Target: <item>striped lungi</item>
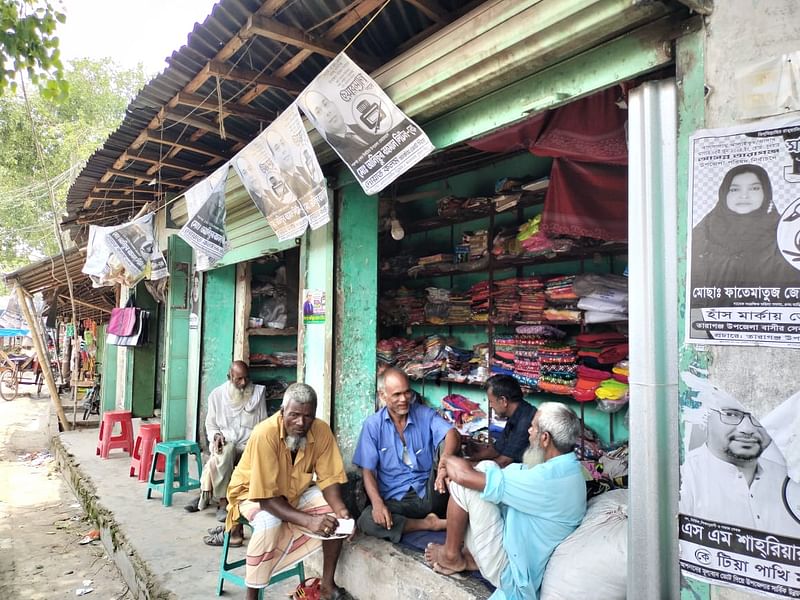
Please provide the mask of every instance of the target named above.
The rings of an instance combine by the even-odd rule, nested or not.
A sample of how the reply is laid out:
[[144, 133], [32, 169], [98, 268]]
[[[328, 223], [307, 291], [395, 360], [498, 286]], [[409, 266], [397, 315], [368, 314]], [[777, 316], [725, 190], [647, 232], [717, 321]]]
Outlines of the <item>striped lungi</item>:
[[[266, 588], [273, 573], [279, 573], [290, 568], [318, 550], [322, 547], [322, 540], [310, 537], [308, 531], [294, 524], [282, 521], [267, 511], [262, 510], [259, 503], [247, 500], [238, 503], [240, 514], [248, 520], [253, 528], [253, 533], [247, 546], [245, 582], [249, 588]], [[304, 492], [295, 508], [308, 514], [319, 515], [333, 512], [325, 500], [319, 487], [311, 486]]]

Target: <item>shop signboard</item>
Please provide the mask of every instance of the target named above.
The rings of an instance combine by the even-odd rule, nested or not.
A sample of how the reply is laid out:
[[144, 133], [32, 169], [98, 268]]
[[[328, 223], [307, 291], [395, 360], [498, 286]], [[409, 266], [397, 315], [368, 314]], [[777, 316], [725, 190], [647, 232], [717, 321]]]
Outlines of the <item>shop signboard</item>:
[[692, 135], [689, 191], [690, 205], [690, 235], [686, 300], [688, 311], [686, 340], [694, 344], [800, 347], [800, 120], [764, 121], [740, 127], [698, 131]]
[[342, 52], [311, 82], [298, 98], [298, 104], [320, 134], [333, 148], [348, 167], [367, 194], [377, 194], [435, 149], [422, 129], [399, 109], [370, 77]]
[[682, 376], [690, 391], [682, 406], [684, 429], [679, 510], [680, 565], [686, 575], [715, 584], [739, 588], [766, 596], [782, 598], [800, 598], [800, 442], [796, 434], [800, 427], [800, 391], [766, 414], [758, 414], [736, 398], [694, 373], [685, 371]]
[[256, 205], [281, 242], [302, 235], [309, 223], [313, 229], [323, 225], [330, 220], [326, 183], [296, 105], [292, 104], [233, 159], [233, 166]]

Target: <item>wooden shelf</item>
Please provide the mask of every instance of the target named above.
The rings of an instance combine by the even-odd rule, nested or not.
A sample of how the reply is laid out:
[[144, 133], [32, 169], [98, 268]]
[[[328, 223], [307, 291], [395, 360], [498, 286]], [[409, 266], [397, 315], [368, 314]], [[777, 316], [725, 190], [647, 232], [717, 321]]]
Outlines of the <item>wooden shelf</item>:
[[488, 217], [493, 212], [497, 214], [509, 213], [519, 207], [525, 208], [543, 204], [547, 189], [534, 192], [510, 192], [496, 195], [500, 197], [519, 193], [523, 194], [516, 205], [502, 211], [494, 210], [495, 205], [490, 196], [489, 203], [484, 207], [460, 210], [457, 215], [445, 216], [438, 216], [409, 222], [403, 225], [406, 233], [415, 233], [454, 225]]
[[288, 336], [297, 335], [297, 328], [291, 328], [279, 329], [273, 328], [247, 328], [247, 334], [253, 336]]
[[602, 255], [615, 255], [627, 253], [628, 243], [606, 243], [594, 246], [574, 248], [568, 251], [557, 253], [551, 256], [540, 256], [491, 259], [486, 265], [479, 268], [469, 270], [457, 268], [457, 264], [437, 269], [423, 269], [412, 275], [392, 275], [379, 273], [379, 279], [397, 282], [417, 280], [437, 277], [483, 273], [490, 271], [499, 271], [520, 266], [528, 266], [540, 264], [548, 264], [578, 260], [589, 258], [597, 254]]
[[263, 364], [250, 364], [249, 367], [251, 369], [296, 369], [296, 365], [285, 365]]

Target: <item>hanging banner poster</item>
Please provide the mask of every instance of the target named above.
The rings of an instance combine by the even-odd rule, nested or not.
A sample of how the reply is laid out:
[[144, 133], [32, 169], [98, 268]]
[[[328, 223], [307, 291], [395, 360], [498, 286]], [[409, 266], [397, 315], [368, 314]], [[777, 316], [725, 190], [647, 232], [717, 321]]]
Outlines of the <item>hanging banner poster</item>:
[[301, 236], [309, 223], [318, 228], [329, 221], [328, 201], [325, 181], [296, 106], [292, 105], [233, 159], [233, 165], [253, 200], [281, 241]]
[[766, 415], [757, 415], [728, 393], [691, 372], [683, 372], [682, 378], [689, 388], [688, 396], [682, 401], [682, 413], [685, 426], [682, 444], [684, 459], [680, 472], [679, 533], [680, 565], [686, 575], [712, 583], [745, 589], [750, 592], [777, 598], [800, 598], [800, 442], [796, 433], [800, 427], [800, 393], [795, 394]]
[[402, 112], [373, 80], [343, 53], [335, 57], [323, 71], [307, 86], [298, 99], [298, 104], [320, 134], [333, 148], [350, 169], [367, 194], [377, 194], [435, 149], [422, 129]]
[[157, 280], [165, 278], [169, 275], [166, 263], [154, 234], [153, 222], [154, 214], [150, 213], [130, 222], [119, 226], [110, 227], [90, 226], [87, 248], [87, 256], [82, 272], [90, 276], [94, 287], [113, 285], [117, 283], [131, 287], [143, 279]]
[[689, 342], [700, 344], [800, 347], [800, 120], [763, 122], [735, 128], [697, 131], [690, 140], [691, 163], [689, 187], [691, 226], [686, 300], [689, 314], [686, 337]]
[[197, 252], [197, 269], [201, 271], [207, 270], [223, 257], [229, 247], [225, 230], [226, 209], [225, 202], [225, 188], [228, 170], [227, 164], [187, 191], [185, 195], [189, 218], [178, 234], [183, 239]]
[[303, 307], [303, 321], [305, 324], [314, 323], [324, 323], [326, 309], [325, 304], [325, 294], [324, 290], [312, 289], [303, 289], [303, 296], [304, 300]]

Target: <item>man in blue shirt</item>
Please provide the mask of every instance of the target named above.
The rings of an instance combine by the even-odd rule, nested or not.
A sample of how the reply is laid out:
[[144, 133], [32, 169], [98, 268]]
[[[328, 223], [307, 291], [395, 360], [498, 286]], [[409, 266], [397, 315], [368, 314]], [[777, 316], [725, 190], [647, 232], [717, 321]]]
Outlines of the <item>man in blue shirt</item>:
[[530, 448], [526, 451], [522, 464], [513, 464], [501, 469], [494, 462], [484, 461], [476, 467], [464, 459], [450, 456], [443, 459], [451, 494], [447, 512], [447, 537], [444, 545], [430, 544], [425, 553], [426, 559], [436, 571], [446, 575], [469, 569], [478, 569], [497, 589], [489, 600], [537, 600], [546, 565], [553, 551], [582, 521], [586, 506], [586, 488], [580, 465], [573, 451], [580, 434], [580, 423], [574, 412], [563, 404], [552, 402], [541, 404], [529, 429]]
[[444, 478], [444, 468], [437, 472], [437, 456], [440, 446], [442, 458], [457, 452], [460, 446], [460, 434], [432, 409], [420, 402], [412, 402], [408, 378], [403, 372], [389, 367], [378, 379], [378, 393], [385, 406], [364, 422], [352, 463], [361, 468], [365, 489], [371, 503], [359, 516], [358, 527], [365, 533], [397, 543], [404, 532], [423, 530], [443, 530], [446, 522], [436, 514], [438, 503], [442, 514], [446, 500]]
[[492, 460], [502, 467], [515, 463], [522, 462], [523, 454], [528, 447], [528, 429], [536, 412], [536, 408], [524, 400], [519, 383], [512, 376], [504, 375], [494, 375], [487, 380], [486, 384], [488, 404], [496, 416], [507, 419], [503, 431], [494, 443], [490, 445], [478, 444], [468, 439], [466, 450], [471, 461]]

